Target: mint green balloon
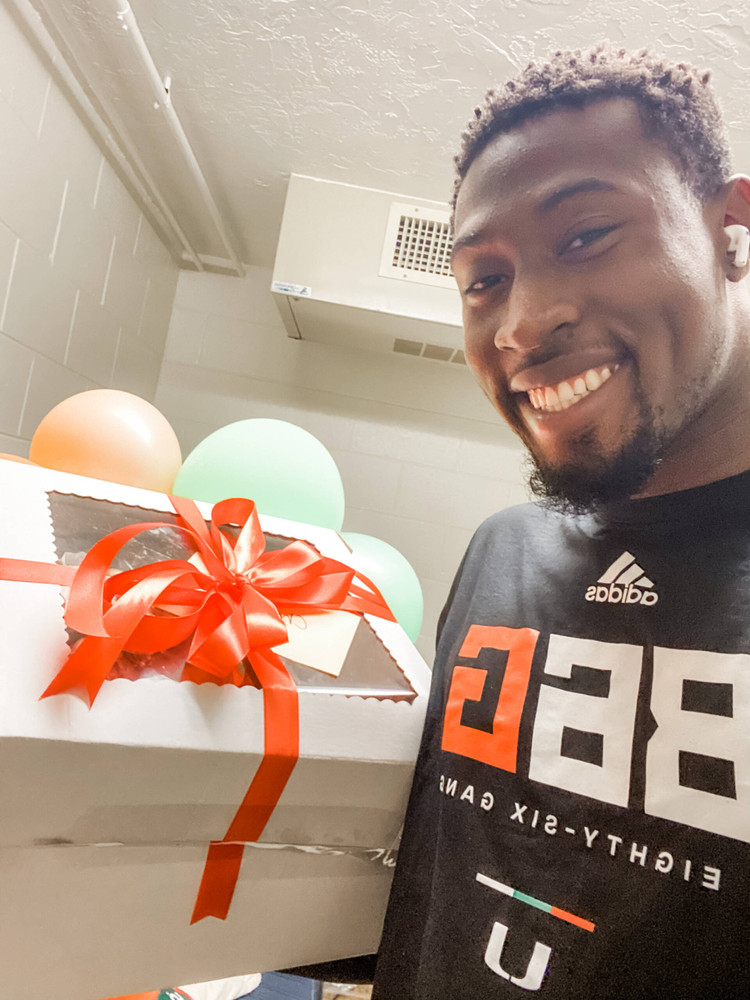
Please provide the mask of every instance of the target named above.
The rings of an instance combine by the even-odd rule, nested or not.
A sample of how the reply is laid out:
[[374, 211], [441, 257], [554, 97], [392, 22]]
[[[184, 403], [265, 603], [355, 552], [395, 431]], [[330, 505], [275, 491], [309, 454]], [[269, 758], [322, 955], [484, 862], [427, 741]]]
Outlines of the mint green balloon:
[[186, 458], [174, 482], [173, 491], [175, 495], [212, 503], [232, 497], [244, 497], [254, 500], [261, 513], [340, 530], [343, 520], [345, 505], [343, 485], [334, 460], [322, 443], [305, 429], [288, 422], [263, 417], [235, 422], [217, 430], [200, 442]]
[[417, 574], [403, 555], [387, 542], [369, 535], [352, 532], [344, 532], [341, 537], [345, 540], [352, 550], [350, 561], [353, 567], [366, 576], [378, 587], [396, 619], [413, 643], [417, 640], [421, 628], [423, 613], [423, 594]]

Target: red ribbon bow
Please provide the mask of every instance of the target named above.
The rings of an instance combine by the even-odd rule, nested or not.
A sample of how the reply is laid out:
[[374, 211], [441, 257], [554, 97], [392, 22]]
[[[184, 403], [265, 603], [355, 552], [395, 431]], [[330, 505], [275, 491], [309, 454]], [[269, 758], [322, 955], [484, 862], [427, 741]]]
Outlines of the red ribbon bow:
[[[117, 529], [92, 546], [78, 569], [0, 559], [0, 578], [71, 585], [65, 613], [66, 624], [84, 635], [42, 697], [84, 686], [92, 703], [122, 650], [152, 654], [172, 647], [193, 636], [181, 680], [259, 686], [264, 692], [264, 757], [223, 840], [211, 843], [191, 923], [210, 915], [226, 918], [240, 869], [244, 843], [257, 841], [280, 797], [297, 760], [299, 748], [298, 698], [294, 683], [273, 647], [288, 640], [283, 615], [339, 610], [394, 619], [377, 588], [366, 589], [353, 583], [355, 572], [349, 566], [320, 555], [311, 545], [298, 540], [281, 549], [265, 553], [265, 542], [253, 501], [242, 499], [224, 500], [214, 505], [209, 529], [193, 501], [171, 496], [178, 523], [146, 522]], [[122, 547], [141, 532], [164, 527], [179, 531], [193, 546], [199, 560], [165, 560], [109, 576], [111, 563]], [[237, 538], [221, 529], [229, 524], [241, 527]]]

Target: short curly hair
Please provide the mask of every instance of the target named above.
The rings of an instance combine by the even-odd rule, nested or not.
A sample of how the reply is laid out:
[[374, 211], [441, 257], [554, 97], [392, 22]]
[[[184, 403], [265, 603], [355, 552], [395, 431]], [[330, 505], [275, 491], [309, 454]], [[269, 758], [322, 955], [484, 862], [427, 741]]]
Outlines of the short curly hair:
[[460, 151], [454, 158], [457, 173], [451, 205], [453, 217], [460, 187], [473, 161], [495, 136], [513, 129], [531, 117], [567, 107], [579, 107], [608, 98], [627, 97], [636, 101], [646, 134], [662, 141], [674, 157], [683, 180], [701, 201], [712, 197], [731, 174], [731, 161], [720, 109], [709, 86], [710, 72], [695, 70], [683, 63], [670, 63], [644, 50], [636, 53], [614, 48], [606, 41], [587, 51], [557, 51], [548, 62], [529, 65], [522, 73], [499, 88], [488, 91], [462, 136]]

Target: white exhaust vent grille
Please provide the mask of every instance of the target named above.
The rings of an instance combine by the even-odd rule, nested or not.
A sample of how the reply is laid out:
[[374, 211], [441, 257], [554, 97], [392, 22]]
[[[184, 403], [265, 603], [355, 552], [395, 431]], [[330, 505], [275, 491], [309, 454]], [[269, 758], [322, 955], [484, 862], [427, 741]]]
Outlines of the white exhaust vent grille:
[[403, 280], [453, 289], [455, 285], [450, 266], [452, 243], [450, 232], [449, 211], [394, 202], [391, 206], [381, 260], [379, 275]]
[[402, 338], [395, 338], [393, 348], [393, 352], [428, 358], [433, 360], [446, 361], [458, 364], [466, 365], [465, 355], [463, 350], [440, 345], [431, 344]]

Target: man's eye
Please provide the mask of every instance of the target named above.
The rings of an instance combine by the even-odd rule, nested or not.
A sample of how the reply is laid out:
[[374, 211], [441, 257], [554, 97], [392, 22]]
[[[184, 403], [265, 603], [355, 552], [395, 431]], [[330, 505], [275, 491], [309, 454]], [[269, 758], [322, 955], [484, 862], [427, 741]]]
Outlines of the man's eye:
[[508, 276], [501, 274], [486, 276], [471, 283], [464, 291], [464, 295], [476, 294], [480, 294], [506, 281]]
[[618, 228], [615, 224], [586, 230], [578, 234], [564, 247], [564, 251], [577, 250], [583, 249], [594, 243], [599, 239]]

